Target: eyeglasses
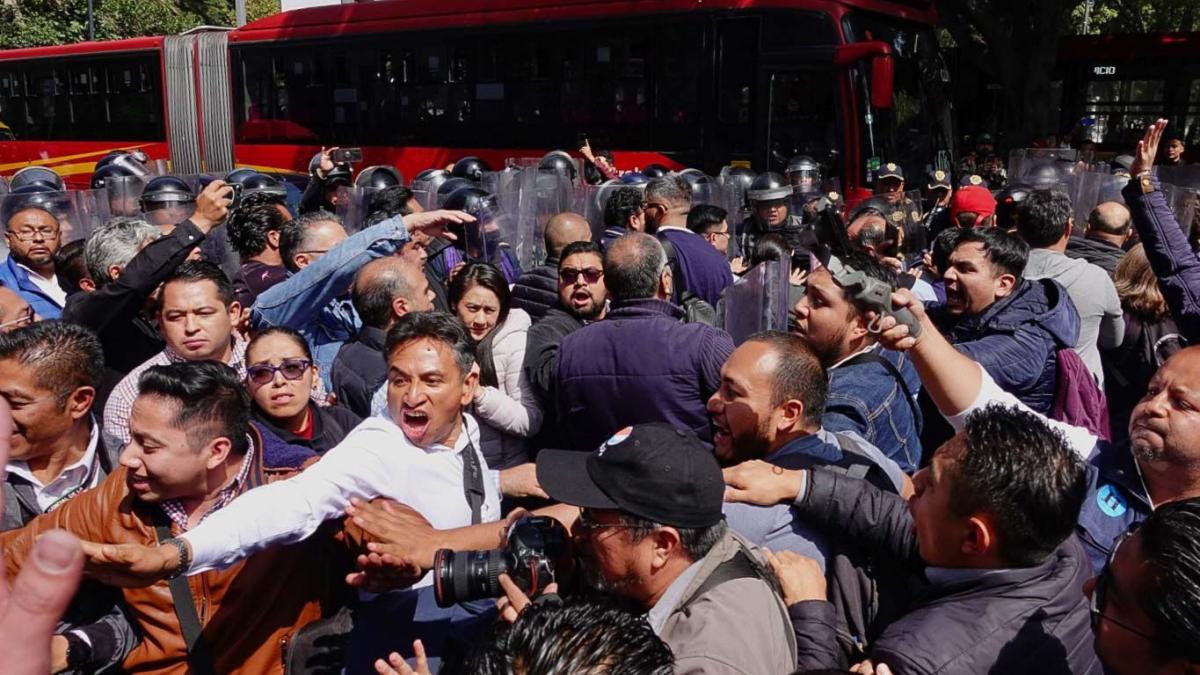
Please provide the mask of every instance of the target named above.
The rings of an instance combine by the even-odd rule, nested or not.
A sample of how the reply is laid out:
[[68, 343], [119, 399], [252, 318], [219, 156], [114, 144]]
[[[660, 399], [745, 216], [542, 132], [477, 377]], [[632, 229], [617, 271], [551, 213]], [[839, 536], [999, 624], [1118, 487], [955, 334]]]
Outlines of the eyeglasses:
[[1092, 591], [1090, 607], [1092, 626], [1093, 630], [1098, 630], [1101, 621], [1107, 621], [1134, 634], [1147, 640], [1154, 641], [1155, 637], [1125, 623], [1104, 615], [1108, 590], [1112, 582], [1111, 566], [1121, 545], [1137, 530], [1135, 526], [1117, 539], [1112, 548], [1107, 561], [1097, 578]]
[[634, 526], [618, 522], [616, 523], [603, 523], [596, 521], [590, 512], [586, 509], [581, 509], [578, 517], [576, 521], [576, 525], [579, 529], [582, 535], [589, 536], [598, 530], [609, 529], [627, 529]]
[[42, 227], [36, 229], [28, 230], [10, 231], [9, 233], [18, 240], [24, 242], [28, 242], [35, 241], [40, 235], [43, 240], [51, 240], [59, 237], [59, 229], [48, 227]]
[[586, 284], [596, 284], [603, 276], [603, 270], [595, 268], [578, 269], [570, 268], [563, 268], [559, 270], [559, 276], [562, 282], [566, 284], [574, 284], [582, 274]]
[[28, 305], [22, 310], [21, 310], [17, 317], [6, 322], [0, 323], [0, 331], [4, 331], [24, 326], [33, 323], [35, 313], [32, 307]]
[[285, 359], [277, 367], [267, 363], [253, 364], [247, 368], [247, 380], [252, 384], [261, 386], [273, 381], [276, 373], [281, 373], [285, 379], [294, 381], [301, 379], [311, 366], [312, 362], [306, 359]]

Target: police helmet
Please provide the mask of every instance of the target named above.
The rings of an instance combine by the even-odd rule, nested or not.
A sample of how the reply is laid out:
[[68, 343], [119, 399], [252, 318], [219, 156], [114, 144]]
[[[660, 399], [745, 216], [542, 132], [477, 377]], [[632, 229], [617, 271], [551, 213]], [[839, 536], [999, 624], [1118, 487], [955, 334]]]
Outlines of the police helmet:
[[669, 169], [661, 164], [652, 163], [642, 169], [642, 173], [651, 179], [663, 177], [669, 173]]
[[810, 157], [805, 155], [799, 155], [789, 160], [785, 172], [788, 183], [794, 187], [804, 187], [806, 192], [819, 192], [822, 178], [820, 165]]
[[[644, 173], [638, 172], [629, 172], [620, 176], [619, 181], [622, 184], [629, 186], [643, 186], [648, 183], [650, 179]], [[610, 183], [614, 181], [609, 181], [604, 184]]]
[[228, 172], [223, 179], [227, 184], [242, 184], [244, 181], [253, 176], [258, 175], [257, 171], [251, 168], [241, 167]]
[[440, 184], [437, 190], [437, 197], [444, 203], [448, 200], [451, 195], [457, 191], [464, 188], [472, 188], [479, 189], [469, 179], [457, 177], [450, 177]]
[[287, 194], [286, 188], [281, 181], [273, 176], [256, 172], [241, 181], [243, 197], [255, 194], [262, 194], [281, 199], [285, 199]]
[[878, 196], [874, 196], [858, 203], [850, 213], [847, 223], [851, 223], [856, 219], [864, 214], [872, 212], [886, 219], [888, 214], [894, 208], [885, 198]]
[[1061, 182], [1065, 177], [1059, 167], [1053, 162], [1039, 162], [1033, 166], [1025, 173], [1024, 182], [1036, 188], [1041, 189], [1052, 187]]
[[403, 180], [399, 172], [395, 167], [388, 165], [376, 165], [363, 169], [357, 176], [354, 183], [356, 187], [380, 189], [402, 185]]
[[[325, 178], [326, 184], [331, 186], [336, 185], [344, 185], [349, 186], [353, 182], [351, 169], [349, 165], [344, 163], [335, 163], [334, 167]], [[319, 152], [310, 160], [309, 167], [309, 174], [315, 176], [321, 162], [321, 153]]]
[[28, 166], [16, 172], [9, 181], [10, 187], [14, 192], [23, 186], [35, 184], [42, 184], [54, 191], [62, 191], [66, 189], [63, 180], [54, 170], [40, 166]]
[[451, 170], [451, 175], [455, 177], [466, 178], [476, 183], [480, 183], [485, 172], [491, 171], [490, 166], [486, 162], [479, 158], [474, 156], [468, 156], [460, 159], [454, 164]]
[[420, 191], [431, 196], [437, 194], [442, 184], [451, 177], [448, 171], [440, 169], [427, 169], [420, 172], [413, 180], [412, 185], [413, 191]]
[[143, 189], [139, 202], [144, 212], [164, 207], [169, 204], [186, 204], [195, 202], [195, 196], [188, 184], [180, 178], [173, 176], [159, 176], [148, 181]]
[[110, 182], [121, 179], [136, 177], [134, 173], [123, 166], [116, 164], [110, 163], [95, 170], [92, 175], [90, 181], [90, 187], [94, 190], [104, 189]]
[[728, 166], [722, 168], [718, 178], [718, 182], [728, 187], [744, 191], [748, 190], [755, 179], [757, 175], [753, 170], [747, 167], [734, 167]]
[[568, 178], [572, 182], [576, 181], [577, 171], [575, 163], [566, 152], [559, 150], [548, 152], [540, 161], [538, 167], [539, 171], [557, 173]]
[[774, 201], [791, 198], [793, 192], [791, 185], [787, 183], [782, 176], [774, 172], [766, 172], [756, 177], [747, 190], [747, 198], [749, 202]]
[[461, 250], [465, 249], [469, 244], [482, 245], [481, 231], [484, 225], [495, 220], [498, 209], [496, 198], [488, 192], [471, 184], [463, 178], [468, 184], [455, 190], [447, 196], [442, 208], [467, 212], [476, 218], [475, 222], [465, 225], [461, 223], [452, 223], [447, 226], [447, 230], [455, 235], [456, 239], [452, 244]]
[[17, 213], [29, 209], [37, 209], [49, 213], [57, 219], [59, 213], [65, 212], [69, 205], [66, 195], [50, 186], [40, 182], [35, 182], [20, 186], [12, 190], [5, 198], [1, 215], [5, 228], [10, 218]]
[[1004, 228], [1015, 227], [1016, 223], [1015, 214], [1021, 203], [1026, 200], [1035, 188], [1029, 185], [1020, 183], [1014, 183], [1007, 186], [996, 194], [996, 219], [999, 226]]

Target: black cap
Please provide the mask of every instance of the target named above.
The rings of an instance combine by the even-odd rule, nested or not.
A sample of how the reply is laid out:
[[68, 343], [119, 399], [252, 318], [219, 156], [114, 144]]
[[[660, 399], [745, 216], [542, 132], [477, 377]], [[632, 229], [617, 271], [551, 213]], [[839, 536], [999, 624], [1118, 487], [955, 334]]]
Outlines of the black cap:
[[540, 484], [553, 500], [585, 508], [612, 509], [668, 526], [683, 528], [706, 528], [723, 520], [724, 481], [721, 470], [711, 449], [690, 432], [677, 430], [666, 424], [652, 423], [627, 427], [618, 432], [593, 453], [564, 450], [543, 450], [537, 456], [537, 477]]
[[904, 180], [905, 176], [902, 168], [897, 164], [888, 162], [890, 163], [883, 164], [876, 172], [876, 181], [890, 178]]
[[940, 169], [929, 172], [927, 179], [927, 189], [931, 190], [942, 189], [948, 190], [952, 189], [949, 173]]

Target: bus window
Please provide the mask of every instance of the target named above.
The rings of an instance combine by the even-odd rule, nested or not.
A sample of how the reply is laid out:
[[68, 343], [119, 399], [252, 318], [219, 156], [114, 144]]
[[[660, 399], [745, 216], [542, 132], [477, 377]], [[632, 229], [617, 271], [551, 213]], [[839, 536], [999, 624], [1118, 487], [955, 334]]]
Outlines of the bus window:
[[770, 116], [766, 128], [770, 170], [782, 171], [791, 157], [803, 154], [829, 165], [830, 152], [838, 147], [835, 102], [834, 72], [829, 69], [795, 70], [771, 71], [766, 78], [764, 95], [769, 102], [768, 112]]
[[698, 81], [705, 63], [704, 55], [705, 51], [704, 38], [698, 25], [672, 22], [655, 28], [655, 119], [654, 144], [657, 149], [671, 151], [698, 148], [703, 139], [698, 131], [701, 120], [701, 104], [698, 98]]
[[[717, 118], [723, 129], [723, 142], [728, 144], [726, 149], [720, 154], [730, 158], [748, 159], [753, 149], [753, 93], [757, 64], [757, 51], [758, 21], [755, 17], [724, 21], [718, 28], [719, 62], [717, 96]], [[705, 140], [717, 142], [716, 138]]]
[[1087, 82], [1084, 115], [1096, 119], [1088, 132], [1090, 139], [1097, 143], [1113, 144], [1123, 147], [1130, 147], [1134, 145], [1146, 126], [1160, 115], [1165, 106], [1165, 88], [1163, 80], [1097, 80]]

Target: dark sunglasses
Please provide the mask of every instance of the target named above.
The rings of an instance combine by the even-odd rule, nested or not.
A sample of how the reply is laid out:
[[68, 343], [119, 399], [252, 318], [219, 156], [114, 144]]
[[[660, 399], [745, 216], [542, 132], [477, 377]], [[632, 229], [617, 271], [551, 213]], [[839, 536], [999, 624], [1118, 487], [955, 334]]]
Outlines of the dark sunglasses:
[[1098, 630], [1101, 621], [1107, 621], [1136, 635], [1150, 641], [1155, 640], [1154, 636], [1148, 634], [1125, 623], [1104, 615], [1108, 590], [1112, 582], [1111, 566], [1119, 548], [1136, 530], [1136, 525], [1116, 540], [1110, 552], [1108, 559], [1097, 578], [1092, 593], [1090, 605], [1091, 620], [1093, 630]]
[[580, 269], [566, 268], [559, 269], [559, 276], [562, 281], [567, 284], [574, 284], [581, 274], [587, 284], [596, 284], [603, 276], [603, 271], [595, 268]]
[[306, 359], [288, 359], [281, 362], [277, 367], [267, 363], [261, 363], [252, 365], [247, 368], [247, 380], [256, 385], [264, 385], [274, 380], [276, 371], [281, 373], [285, 379], [294, 381], [301, 379], [311, 366], [312, 362]]

